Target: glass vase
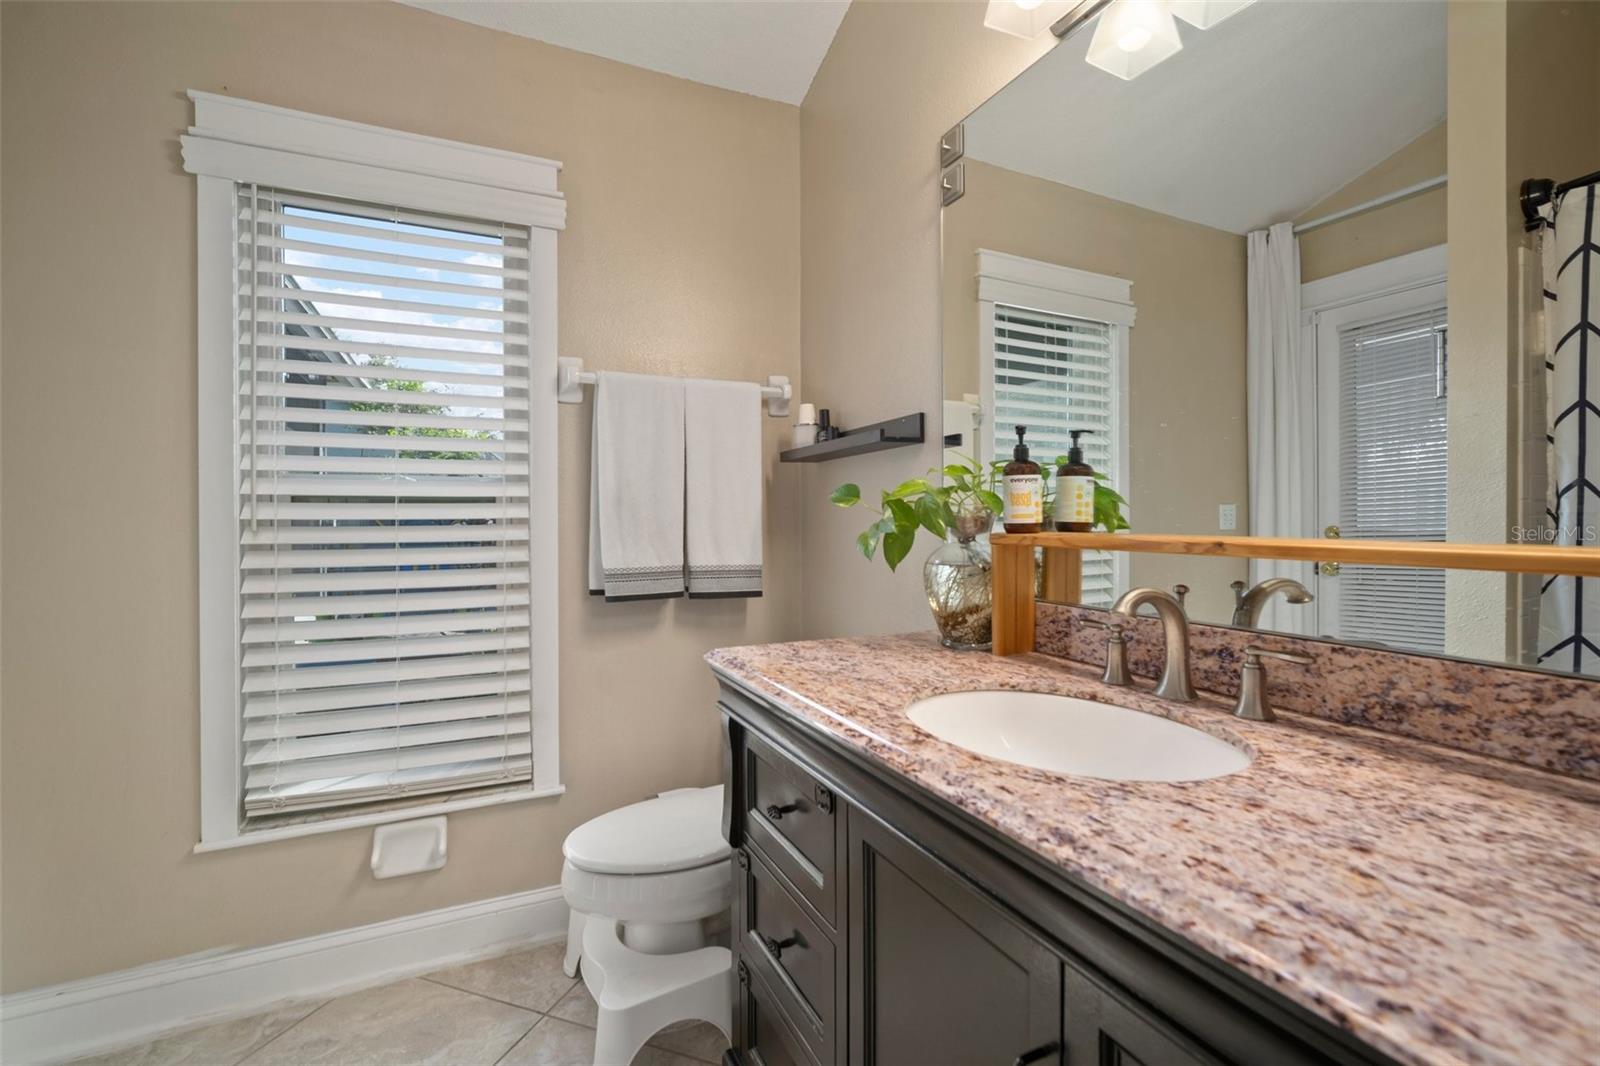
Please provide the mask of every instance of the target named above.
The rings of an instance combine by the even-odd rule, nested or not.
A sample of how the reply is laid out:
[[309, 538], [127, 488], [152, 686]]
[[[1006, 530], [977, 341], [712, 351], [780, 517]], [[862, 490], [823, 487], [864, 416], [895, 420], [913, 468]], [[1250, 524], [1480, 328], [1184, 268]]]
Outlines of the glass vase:
[[991, 647], [992, 615], [991, 559], [986, 542], [980, 538], [992, 525], [992, 514], [958, 516], [950, 532], [950, 538], [930, 555], [924, 566], [924, 581], [928, 602], [945, 646], [957, 650], [984, 650]]

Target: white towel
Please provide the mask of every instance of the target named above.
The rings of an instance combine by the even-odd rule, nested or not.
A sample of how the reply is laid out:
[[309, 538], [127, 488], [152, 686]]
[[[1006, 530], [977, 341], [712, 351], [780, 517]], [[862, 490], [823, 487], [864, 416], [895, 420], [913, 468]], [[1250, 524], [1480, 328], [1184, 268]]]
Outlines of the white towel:
[[692, 380], [686, 383], [685, 413], [686, 427], [688, 596], [694, 597], [746, 597], [762, 595], [763, 482], [760, 386], [747, 382]]
[[589, 564], [590, 593], [604, 595], [607, 601], [674, 597], [684, 595], [685, 389], [683, 380], [600, 371], [594, 393]]

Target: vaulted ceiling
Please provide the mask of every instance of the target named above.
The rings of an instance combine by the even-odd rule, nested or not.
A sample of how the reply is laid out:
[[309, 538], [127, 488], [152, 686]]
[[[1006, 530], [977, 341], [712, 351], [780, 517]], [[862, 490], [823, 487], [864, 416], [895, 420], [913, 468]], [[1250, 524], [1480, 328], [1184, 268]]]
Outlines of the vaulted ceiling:
[[400, 0], [408, 4], [457, 19], [698, 82], [792, 104], [801, 103], [847, 9], [850, 0], [532, 0]]
[[1291, 218], [1445, 120], [1445, 4], [1436, 0], [1379, 3], [1356, 0], [1262, 0], [1205, 32], [1180, 22], [1183, 50], [1129, 82], [1109, 75], [1084, 62], [1092, 26], [1064, 41], [977, 111], [965, 122], [968, 157], [1236, 233]]

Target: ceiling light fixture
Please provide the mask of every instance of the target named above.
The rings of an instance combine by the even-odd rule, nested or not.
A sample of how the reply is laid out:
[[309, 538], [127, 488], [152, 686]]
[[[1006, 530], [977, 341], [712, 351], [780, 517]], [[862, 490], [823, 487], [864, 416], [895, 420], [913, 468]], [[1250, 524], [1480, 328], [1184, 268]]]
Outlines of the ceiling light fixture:
[[989, 0], [983, 24], [988, 28], [1026, 39], [1034, 38], [1047, 31], [1062, 17], [1078, 5], [1076, 0]]
[[1087, 63], [1125, 80], [1131, 80], [1181, 50], [1182, 44], [1172, 13], [1160, 0], [1114, 0], [1101, 15], [1086, 55]]
[[1252, 4], [1255, 0], [1168, 0], [1173, 14], [1199, 29], [1204, 30], [1211, 28], [1237, 12]]

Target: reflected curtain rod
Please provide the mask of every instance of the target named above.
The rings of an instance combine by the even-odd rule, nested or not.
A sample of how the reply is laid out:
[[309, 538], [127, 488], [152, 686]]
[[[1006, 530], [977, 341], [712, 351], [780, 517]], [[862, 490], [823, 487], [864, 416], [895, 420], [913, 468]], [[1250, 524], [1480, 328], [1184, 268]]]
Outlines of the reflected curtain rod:
[[1537, 228], [1540, 224], [1539, 208], [1549, 203], [1572, 189], [1600, 183], [1600, 170], [1558, 185], [1552, 179], [1526, 179], [1521, 185], [1519, 198], [1525, 222], [1525, 229], [1530, 230]]
[[1293, 233], [1297, 235], [1380, 208], [1447, 184], [1447, 175], [1440, 176], [1417, 183], [1367, 201], [1294, 226]]

